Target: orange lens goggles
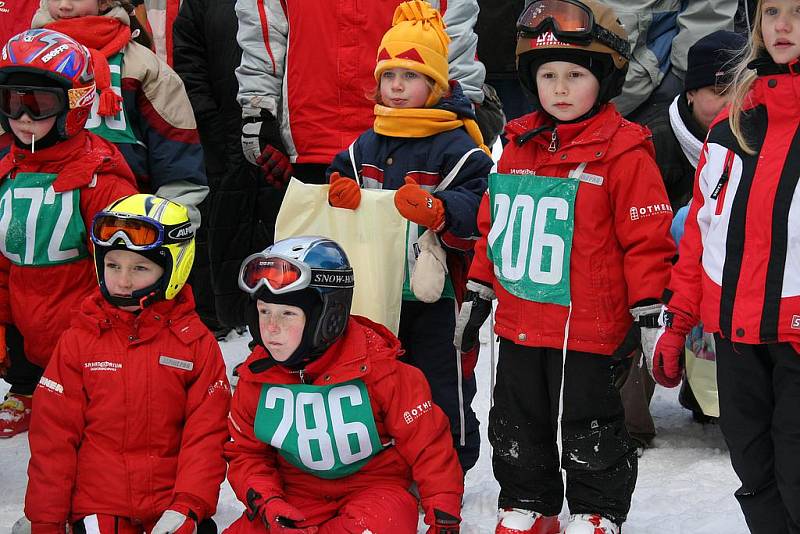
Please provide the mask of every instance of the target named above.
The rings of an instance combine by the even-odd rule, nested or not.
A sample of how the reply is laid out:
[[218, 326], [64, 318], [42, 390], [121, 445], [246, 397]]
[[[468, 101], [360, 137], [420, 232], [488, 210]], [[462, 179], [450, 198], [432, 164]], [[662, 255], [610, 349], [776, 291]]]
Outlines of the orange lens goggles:
[[261, 254], [256, 254], [245, 260], [240, 271], [239, 284], [242, 289], [252, 294], [264, 285], [268, 286], [272, 293], [277, 294], [301, 289], [309, 285], [311, 277], [310, 269], [306, 265], [293, 262], [286, 258], [275, 256], [265, 256]]
[[130, 248], [137, 250], [146, 250], [158, 247], [163, 243], [164, 231], [162, 226], [155, 221], [143, 218], [133, 218], [122, 217], [100, 213], [94, 218], [91, 234], [92, 241], [96, 244], [104, 246], [111, 246], [118, 240], [122, 240]]

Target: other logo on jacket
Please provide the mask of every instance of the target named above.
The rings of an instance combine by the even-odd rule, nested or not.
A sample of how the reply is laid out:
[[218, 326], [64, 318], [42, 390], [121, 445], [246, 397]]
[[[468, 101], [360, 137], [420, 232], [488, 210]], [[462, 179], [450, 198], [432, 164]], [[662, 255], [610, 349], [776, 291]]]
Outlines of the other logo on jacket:
[[672, 209], [670, 205], [665, 203], [658, 204], [653, 204], [641, 207], [632, 206], [630, 209], [630, 217], [633, 222], [651, 216], [668, 214], [672, 218]]
[[83, 368], [91, 372], [97, 372], [106, 371], [115, 372], [123, 368], [123, 364], [118, 362], [102, 361], [96, 361], [92, 362], [86, 362], [83, 364]]
[[431, 400], [428, 400], [421, 403], [415, 407], [408, 410], [403, 413], [403, 417], [406, 424], [411, 424], [422, 415], [428, 412], [432, 409], [433, 405]]

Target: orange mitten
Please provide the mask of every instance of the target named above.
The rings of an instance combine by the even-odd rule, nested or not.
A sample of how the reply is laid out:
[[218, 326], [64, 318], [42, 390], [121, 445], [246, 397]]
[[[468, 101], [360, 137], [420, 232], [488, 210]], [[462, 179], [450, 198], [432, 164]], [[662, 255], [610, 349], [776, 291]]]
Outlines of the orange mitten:
[[329, 204], [334, 207], [354, 210], [359, 206], [361, 198], [361, 191], [359, 186], [355, 180], [346, 177], [342, 177], [338, 172], [333, 172], [330, 177], [330, 186], [328, 196]]
[[419, 186], [412, 178], [405, 177], [405, 185], [395, 192], [394, 202], [397, 209], [404, 218], [437, 232], [441, 231], [445, 221], [445, 210], [443, 202]]

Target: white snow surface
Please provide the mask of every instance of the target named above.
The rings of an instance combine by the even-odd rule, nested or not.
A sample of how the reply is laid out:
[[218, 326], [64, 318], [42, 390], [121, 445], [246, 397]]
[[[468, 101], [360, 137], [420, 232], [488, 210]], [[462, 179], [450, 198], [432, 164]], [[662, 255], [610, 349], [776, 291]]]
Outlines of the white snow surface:
[[[639, 474], [630, 514], [623, 528], [624, 534], [673, 534], [682, 533], [705, 534], [746, 534], [748, 530], [733, 493], [740, 485], [730, 465], [724, 440], [717, 425], [702, 426], [693, 422], [690, 413], [680, 407], [677, 401], [677, 389], [668, 390], [658, 387], [651, 406], [658, 432], [651, 449], [646, 450], [639, 462]], [[486, 436], [486, 421], [490, 406], [491, 358], [488, 343], [488, 322], [482, 332], [483, 345], [477, 370], [478, 392], [473, 405], [481, 422], [482, 445], [480, 461], [467, 475], [464, 499], [462, 534], [492, 534], [496, 524], [496, 501], [499, 489], [491, 471], [491, 449]], [[29, 455], [27, 433], [10, 439], [0, 439], [0, 534], [10, 532], [12, 524], [23, 515], [23, 505], [27, 478], [26, 471]], [[225, 481], [222, 488], [215, 520], [220, 527], [226, 527], [239, 516], [243, 508]], [[249, 337], [232, 334], [221, 345], [230, 374], [233, 366], [247, 358]], [[9, 386], [0, 380], [0, 395], [4, 395]], [[420, 520], [419, 533], [425, 534], [426, 528]], [[566, 517], [566, 508], [562, 513], [562, 519]]]

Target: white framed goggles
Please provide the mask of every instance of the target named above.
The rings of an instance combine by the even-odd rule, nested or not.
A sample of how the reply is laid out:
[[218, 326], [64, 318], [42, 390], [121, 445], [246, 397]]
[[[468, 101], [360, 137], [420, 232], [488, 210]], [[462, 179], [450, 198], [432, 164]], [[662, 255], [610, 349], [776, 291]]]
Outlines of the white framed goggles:
[[310, 286], [318, 287], [343, 288], [352, 288], [354, 280], [352, 269], [320, 269], [312, 268], [302, 261], [279, 254], [259, 252], [249, 256], [243, 261], [238, 278], [239, 288], [251, 295], [257, 293], [261, 288], [266, 287], [274, 294], [281, 294], [300, 290]]

